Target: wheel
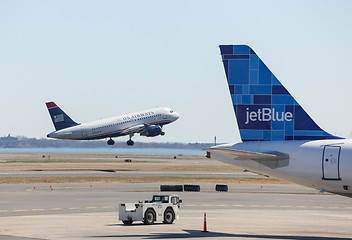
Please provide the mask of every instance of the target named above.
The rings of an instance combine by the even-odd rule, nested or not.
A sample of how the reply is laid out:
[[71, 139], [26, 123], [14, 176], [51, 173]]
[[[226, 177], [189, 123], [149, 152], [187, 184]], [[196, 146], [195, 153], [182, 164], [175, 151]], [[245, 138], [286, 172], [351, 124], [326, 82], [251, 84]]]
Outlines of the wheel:
[[149, 225], [153, 224], [155, 220], [155, 215], [153, 210], [149, 209], [145, 212], [144, 221], [143, 220], [144, 224]]
[[165, 135], [165, 132], [163, 132], [159, 133], [163, 136]]
[[164, 219], [163, 223], [166, 224], [172, 224], [175, 218], [175, 217], [174, 213], [172, 209], [166, 209], [164, 213]]
[[114, 145], [115, 141], [111, 139], [110, 138], [107, 142], [108, 145]]
[[128, 146], [133, 146], [134, 145], [134, 141], [130, 140], [128, 140], [127, 143]]
[[123, 220], [122, 222], [126, 225], [130, 225], [134, 222], [131, 220]]

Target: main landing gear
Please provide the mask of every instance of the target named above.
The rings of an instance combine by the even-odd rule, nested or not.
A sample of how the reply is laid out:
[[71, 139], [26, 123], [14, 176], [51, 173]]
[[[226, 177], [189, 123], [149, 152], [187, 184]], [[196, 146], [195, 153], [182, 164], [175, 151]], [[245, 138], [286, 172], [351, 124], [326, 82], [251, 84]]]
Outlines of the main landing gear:
[[107, 142], [108, 145], [114, 145], [115, 141], [114, 140], [110, 138]]
[[132, 136], [135, 134], [131, 134], [129, 135], [130, 139], [126, 142], [128, 146], [133, 146], [134, 145], [134, 141], [132, 140]]

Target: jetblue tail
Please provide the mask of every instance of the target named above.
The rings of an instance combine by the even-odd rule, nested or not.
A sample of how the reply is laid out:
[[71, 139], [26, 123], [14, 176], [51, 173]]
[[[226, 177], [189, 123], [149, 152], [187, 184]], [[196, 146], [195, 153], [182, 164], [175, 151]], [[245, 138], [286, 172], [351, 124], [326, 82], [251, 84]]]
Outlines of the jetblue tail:
[[220, 48], [229, 88], [236, 117], [242, 141], [262, 141], [285, 140], [307, 140], [330, 139], [341, 138], [332, 135], [322, 130], [296, 101], [291, 95], [250, 47], [245, 45], [221, 45]]
[[47, 102], [46, 105], [47, 107], [56, 131], [66, 128], [74, 126], [79, 125], [75, 122], [62, 110], [53, 102]]

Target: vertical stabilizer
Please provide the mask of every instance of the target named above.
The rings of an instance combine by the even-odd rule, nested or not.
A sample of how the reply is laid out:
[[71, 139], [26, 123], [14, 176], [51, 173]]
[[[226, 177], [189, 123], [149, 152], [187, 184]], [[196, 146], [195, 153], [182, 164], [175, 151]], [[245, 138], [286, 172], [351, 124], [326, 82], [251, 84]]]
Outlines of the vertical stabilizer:
[[78, 124], [74, 121], [62, 110], [53, 102], [47, 102], [46, 105], [47, 107], [56, 131], [66, 128], [74, 126]]
[[236, 117], [242, 141], [262, 141], [285, 140], [311, 140], [339, 138], [328, 133], [321, 129], [291, 95], [250, 47], [245, 45], [221, 45], [220, 48], [229, 88]]

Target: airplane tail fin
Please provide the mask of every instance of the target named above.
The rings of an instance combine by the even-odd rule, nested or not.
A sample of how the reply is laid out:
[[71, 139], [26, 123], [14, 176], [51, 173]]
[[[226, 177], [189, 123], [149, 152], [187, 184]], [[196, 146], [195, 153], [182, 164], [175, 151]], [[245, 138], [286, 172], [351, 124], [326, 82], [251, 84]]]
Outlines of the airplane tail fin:
[[78, 124], [74, 121], [62, 110], [53, 102], [47, 102], [46, 105], [47, 107], [56, 131], [66, 128], [74, 126]]
[[220, 45], [221, 54], [236, 117], [242, 141], [262, 141], [285, 140], [307, 140], [330, 139], [335, 139], [341, 137], [334, 136], [321, 129], [297, 102], [250, 47], [246, 45]]

